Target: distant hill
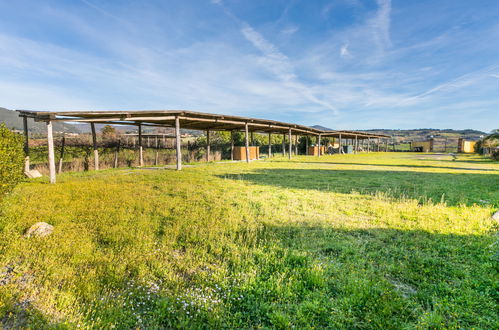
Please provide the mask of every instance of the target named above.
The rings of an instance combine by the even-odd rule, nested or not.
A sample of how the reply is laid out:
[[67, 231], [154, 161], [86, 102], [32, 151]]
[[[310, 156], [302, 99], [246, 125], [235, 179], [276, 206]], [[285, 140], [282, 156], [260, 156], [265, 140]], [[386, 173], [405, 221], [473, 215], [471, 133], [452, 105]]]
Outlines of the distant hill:
[[449, 129], [438, 129], [424, 128], [422, 129], [408, 129], [404, 130], [390, 129], [379, 129], [365, 130], [366, 132], [384, 134], [389, 135], [399, 140], [425, 140], [431, 137], [437, 140], [448, 139], [453, 139], [464, 138], [468, 140], [476, 140], [480, 139], [480, 136], [487, 135], [487, 133], [481, 131], [470, 129], [459, 130]]
[[[0, 123], [4, 123], [8, 128], [18, 130], [23, 130], [23, 123], [22, 119], [16, 111], [15, 111], [0, 107]], [[59, 132], [80, 133], [80, 130], [74, 125], [69, 124], [60, 122], [55, 122], [53, 126], [54, 131]], [[46, 124], [42, 122], [34, 122], [31, 118], [28, 121], [28, 128], [30, 132], [35, 133], [46, 133]]]
[[313, 128], [326, 131], [330, 130], [334, 130], [330, 128], [329, 128], [319, 125], [312, 125], [314, 126], [310, 126]]
[[[464, 138], [470, 140], [478, 140], [483, 135], [487, 135], [487, 133], [481, 131], [470, 129], [459, 130], [449, 129], [438, 129], [425, 128], [421, 129], [381, 129], [359, 130], [360, 131], [388, 135], [393, 137], [397, 140], [415, 141], [420, 140], [425, 140], [433, 136], [436, 139], [453, 139]], [[319, 125], [314, 125], [313, 128], [324, 130], [332, 130], [332, 129]]]

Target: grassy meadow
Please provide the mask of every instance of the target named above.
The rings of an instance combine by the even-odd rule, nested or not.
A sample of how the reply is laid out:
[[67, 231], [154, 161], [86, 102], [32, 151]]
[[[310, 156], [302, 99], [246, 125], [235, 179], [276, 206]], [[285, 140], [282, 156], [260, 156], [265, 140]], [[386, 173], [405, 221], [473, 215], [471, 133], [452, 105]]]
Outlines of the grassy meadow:
[[[344, 329], [457, 328], [495, 329], [499, 321], [498, 250], [497, 224], [491, 220], [492, 213], [499, 208], [499, 164], [477, 156], [460, 156], [455, 162], [447, 155], [396, 153], [372, 153], [368, 154], [317, 157], [299, 156], [290, 161], [281, 157], [250, 163], [208, 163], [185, 168], [179, 172], [169, 169], [117, 169], [61, 174], [56, 185], [49, 185], [47, 177], [23, 183], [0, 203], [0, 327], [63, 328], [336, 328]], [[25, 238], [22, 233], [38, 220], [55, 226], [53, 234], [43, 238]]]

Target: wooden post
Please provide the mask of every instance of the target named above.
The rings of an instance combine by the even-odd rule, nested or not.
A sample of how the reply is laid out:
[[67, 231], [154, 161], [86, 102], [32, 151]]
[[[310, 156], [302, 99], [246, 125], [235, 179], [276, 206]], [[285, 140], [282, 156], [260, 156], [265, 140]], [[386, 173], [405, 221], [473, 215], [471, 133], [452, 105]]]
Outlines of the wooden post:
[[254, 140], [254, 132], [252, 132], [254, 131], [250, 132], [250, 137], [251, 137], [250, 141], [250, 145], [253, 146], [255, 145]]
[[358, 138], [356, 134], [355, 136], [355, 140], [354, 151], [356, 155], [358, 152]]
[[305, 136], [305, 146], [306, 152], [305, 150], [305, 155], [308, 155], [308, 136]]
[[159, 165], [159, 140], [157, 135], [155, 138], [155, 166]]
[[370, 150], [370, 137], [368, 137], [367, 142], [367, 151], [369, 154]]
[[176, 156], [177, 164], [176, 168], [177, 170], [181, 170], [182, 168], [182, 164], [181, 145], [180, 124], [180, 121], [179, 116], [175, 116], [175, 129], [176, 149]]
[[234, 159], [234, 132], [233, 129], [230, 133], [231, 150], [231, 161], [235, 160]]
[[206, 150], [206, 161], [209, 162], [210, 160], [210, 129], [206, 130], [206, 139], [207, 143]]
[[271, 147], [272, 149], [271, 138], [271, 132], [269, 132], [268, 135], [268, 158], [270, 159], [272, 154], [272, 150]]
[[95, 125], [94, 123], [91, 123], [92, 140], [93, 144], [94, 156], [94, 170], [99, 170], [99, 157], [97, 145], [97, 138], [96, 134]]
[[298, 135], [295, 135], [295, 155], [298, 155]]
[[115, 151], [114, 160], [114, 168], [118, 168], [119, 160], [119, 154], [121, 142], [121, 140], [122, 139], [118, 138], [118, 142], [117, 147]]
[[51, 121], [47, 121], [47, 133], [48, 151], [49, 171], [50, 183], [54, 184], [55, 182], [56, 184], [56, 171], [55, 164], [54, 147], [53, 134], [52, 127], [52, 123]]
[[24, 170], [25, 172], [29, 172], [30, 168], [30, 164], [29, 147], [29, 137], [27, 116], [23, 116], [23, 120], [24, 138], [25, 138], [24, 143], [25, 163]]
[[344, 154], [343, 148], [342, 145], [342, 136], [340, 132], [339, 137], [339, 154]]
[[377, 152], [381, 151], [380, 150], [380, 140], [378, 137], [376, 141], [377, 141]]
[[249, 141], [249, 132], [248, 123], [245, 123], [245, 139], [246, 157], [246, 162], [249, 163], [250, 159]]
[[63, 160], [64, 156], [65, 148], [65, 136], [63, 132], [63, 134], [61, 144], [61, 149], [59, 162], [58, 167], [58, 172], [59, 174], [62, 173]]
[[284, 132], [283, 136], [282, 145], [282, 156], [284, 157], [286, 154], [285, 150], [286, 146], [286, 136]]
[[319, 133], [318, 138], [318, 157], [322, 156], [321, 155], [321, 136]]
[[385, 139], [385, 152], [388, 152], [388, 139]]
[[289, 128], [288, 133], [289, 143], [289, 147], [288, 145], [289, 150], [288, 150], [289, 152], [288, 159], [291, 159], [292, 149], [292, 132], [291, 128]]
[[139, 154], [139, 166], [141, 167], [144, 165], [143, 154], [142, 135], [142, 126], [140, 123], [138, 126], [138, 136]]

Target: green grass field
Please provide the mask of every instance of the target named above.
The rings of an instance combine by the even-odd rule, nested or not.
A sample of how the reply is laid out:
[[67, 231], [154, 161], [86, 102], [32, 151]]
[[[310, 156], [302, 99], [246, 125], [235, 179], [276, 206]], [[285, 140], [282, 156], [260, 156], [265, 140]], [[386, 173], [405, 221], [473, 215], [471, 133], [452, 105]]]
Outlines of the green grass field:
[[[57, 185], [50, 185], [46, 178], [21, 184], [0, 205], [0, 327], [121, 328], [320, 328], [472, 328], [491, 329], [497, 327], [499, 294], [497, 226], [490, 217], [499, 206], [499, 164], [476, 156], [462, 156], [456, 161], [445, 155], [394, 153], [372, 153], [356, 155], [314, 157], [296, 156], [291, 162], [283, 158], [247, 163], [204, 164], [186, 168], [182, 171], [124, 169], [62, 174]], [[24, 238], [23, 232], [38, 220], [55, 225], [54, 234], [44, 238]]]

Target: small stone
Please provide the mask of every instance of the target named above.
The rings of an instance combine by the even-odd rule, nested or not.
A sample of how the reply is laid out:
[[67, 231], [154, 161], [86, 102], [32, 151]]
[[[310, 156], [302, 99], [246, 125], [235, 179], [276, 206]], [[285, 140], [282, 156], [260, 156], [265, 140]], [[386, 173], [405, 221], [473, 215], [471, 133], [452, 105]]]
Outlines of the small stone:
[[28, 229], [25, 234], [26, 237], [44, 237], [50, 235], [53, 231], [54, 227], [51, 225], [45, 222], [37, 222]]
[[492, 219], [496, 221], [499, 221], [499, 211], [497, 211], [492, 215]]

